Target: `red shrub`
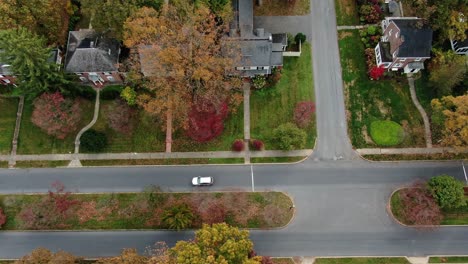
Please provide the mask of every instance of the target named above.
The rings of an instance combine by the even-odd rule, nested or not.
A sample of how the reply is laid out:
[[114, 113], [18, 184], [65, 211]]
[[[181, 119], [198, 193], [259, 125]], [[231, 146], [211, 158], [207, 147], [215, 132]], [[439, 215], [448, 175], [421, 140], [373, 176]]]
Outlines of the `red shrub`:
[[373, 66], [369, 72], [369, 75], [372, 80], [379, 80], [383, 75], [385, 71], [385, 68], [382, 66], [379, 67], [375, 66], [374, 67]]
[[260, 151], [264, 149], [264, 145], [263, 141], [255, 139], [251, 143], [252, 150]]
[[33, 101], [34, 108], [31, 119], [32, 122], [43, 130], [49, 135], [55, 136], [60, 139], [64, 139], [68, 134], [76, 130], [81, 118], [81, 109], [78, 101], [73, 102], [69, 99], [65, 99], [61, 93], [58, 92], [54, 93], [44, 93]]
[[236, 139], [238, 140], [235, 140], [232, 146], [232, 150], [234, 151], [238, 151], [239, 152], [244, 150], [244, 141], [240, 139]]
[[4, 213], [2, 208], [0, 208], [0, 228], [2, 228], [2, 227], [6, 222], [6, 215]]
[[303, 128], [307, 127], [310, 123], [312, 118], [312, 116], [315, 111], [315, 104], [312, 102], [308, 101], [304, 101], [296, 104], [295, 110], [294, 113], [294, 118], [295, 122], [298, 127]]
[[202, 211], [201, 216], [203, 223], [210, 224], [220, 223], [225, 222], [226, 216], [227, 216], [227, 212], [225, 208], [222, 204], [212, 203], [203, 213]]
[[211, 140], [221, 134], [224, 128], [223, 121], [227, 116], [228, 112], [228, 108], [227, 103], [222, 103], [219, 107], [215, 107], [212, 103], [207, 103], [205, 102], [200, 105], [192, 107], [191, 111], [189, 113], [189, 126], [187, 131], [187, 135], [194, 140], [198, 142], [206, 142]]
[[402, 190], [399, 195], [401, 200], [403, 209], [402, 214], [403, 218], [407, 221], [408, 224], [421, 225], [439, 225], [442, 218], [442, 214], [438, 205], [435, 200], [432, 196], [425, 183], [421, 182], [417, 182], [410, 187]]

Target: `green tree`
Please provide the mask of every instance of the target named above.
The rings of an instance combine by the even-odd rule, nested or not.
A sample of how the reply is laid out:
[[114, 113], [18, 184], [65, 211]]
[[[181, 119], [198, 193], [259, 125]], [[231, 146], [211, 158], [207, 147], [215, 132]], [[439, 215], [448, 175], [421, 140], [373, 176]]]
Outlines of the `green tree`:
[[191, 209], [188, 205], [184, 204], [180, 204], [170, 208], [165, 211], [164, 212], [162, 218], [163, 223], [169, 228], [179, 230], [183, 229], [190, 228], [194, 219], [194, 215]]
[[307, 136], [306, 132], [302, 130], [292, 123], [287, 123], [281, 125], [275, 129], [274, 128], [273, 135], [273, 139], [281, 150], [285, 150], [302, 149], [305, 145]]
[[464, 196], [464, 186], [462, 182], [449, 175], [442, 175], [433, 177], [428, 181], [428, 185], [431, 192], [434, 197], [441, 208], [457, 208], [465, 205], [466, 203]]
[[199, 264], [236, 264], [255, 263], [260, 264], [261, 257], [255, 257], [249, 260], [249, 254], [253, 249], [253, 244], [249, 238], [249, 232], [245, 230], [240, 230], [236, 227], [232, 227], [224, 223], [219, 224], [205, 225], [195, 233], [195, 239], [192, 241], [179, 241], [170, 251], [176, 259], [176, 263]]
[[21, 27], [24, 27], [33, 32], [46, 38], [48, 44], [64, 44], [68, 31], [69, 18], [73, 11], [70, 0], [30, 0], [26, 1], [22, 0], [2, 0], [0, 3], [0, 29], [9, 29]]
[[105, 133], [90, 129], [83, 133], [80, 140], [80, 145], [84, 151], [91, 152], [99, 152], [103, 150], [107, 145], [107, 137]]
[[16, 75], [19, 81], [17, 83], [21, 92], [30, 99], [43, 92], [53, 90], [62, 90], [66, 85], [70, 83], [63, 72], [59, 71], [56, 64], [48, 61], [50, 54], [50, 49], [46, 48], [45, 39], [31, 32], [24, 28], [17, 28], [19, 29], [0, 30], [0, 55], [0, 59], [3, 63], [11, 65], [12, 72]]
[[128, 86], [122, 90], [122, 91], [120, 95], [122, 99], [124, 99], [127, 103], [128, 105], [132, 106], [136, 104], [137, 99], [137, 95], [136, 91], [132, 88]]
[[102, 0], [98, 1], [92, 0], [81, 0], [81, 8], [83, 15], [90, 18], [90, 23], [94, 29], [100, 32], [105, 32], [109, 31], [112, 36], [118, 39], [122, 38], [123, 27], [124, 21], [135, 12], [137, 8], [137, 0]]
[[467, 67], [466, 65], [464, 56], [460, 56], [456, 54], [451, 50], [445, 52], [439, 49], [434, 49], [433, 51], [435, 55], [432, 59], [429, 66], [430, 74], [429, 78], [430, 84], [437, 92], [438, 96], [446, 96], [452, 94], [452, 89], [458, 84], [462, 81], [467, 71]]

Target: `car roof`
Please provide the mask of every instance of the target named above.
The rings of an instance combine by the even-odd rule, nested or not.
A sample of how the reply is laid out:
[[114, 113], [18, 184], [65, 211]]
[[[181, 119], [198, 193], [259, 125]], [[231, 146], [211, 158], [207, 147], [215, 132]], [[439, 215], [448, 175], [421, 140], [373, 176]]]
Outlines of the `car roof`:
[[199, 180], [200, 178], [199, 182], [202, 183], [210, 183], [212, 181], [212, 177], [207, 176], [203, 177], [200, 177], [199, 175]]

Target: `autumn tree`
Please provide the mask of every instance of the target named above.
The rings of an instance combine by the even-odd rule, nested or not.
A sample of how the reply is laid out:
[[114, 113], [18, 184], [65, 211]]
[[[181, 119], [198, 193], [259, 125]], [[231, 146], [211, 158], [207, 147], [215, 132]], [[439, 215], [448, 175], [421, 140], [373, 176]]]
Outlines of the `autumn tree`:
[[315, 112], [315, 105], [313, 102], [309, 101], [303, 101], [297, 103], [294, 111], [294, 120], [297, 126], [301, 128], [305, 128], [311, 123], [313, 115]]
[[34, 109], [32, 114], [31, 121], [49, 135], [62, 139], [63, 139], [72, 132], [77, 130], [80, 121], [82, 117], [80, 105], [79, 101], [74, 101], [65, 98], [57, 91], [56, 93], [44, 93], [33, 101]]
[[232, 90], [241, 86], [241, 81], [237, 78], [231, 78], [226, 75], [235, 65], [236, 53], [234, 49], [234, 44], [222, 40], [222, 36], [228, 29], [228, 25], [217, 23], [216, 18], [207, 7], [202, 4], [197, 7], [190, 5], [181, 11], [173, 6], [168, 6], [160, 13], [150, 8], [142, 8], [126, 21], [124, 35], [124, 44], [130, 47], [138, 47], [140, 52], [141, 64], [146, 66], [146, 79], [145, 90], [138, 95], [137, 103], [148, 112], [165, 120], [166, 140], [166, 151], [171, 152], [172, 133], [175, 129], [188, 127], [188, 113], [195, 104], [202, 111], [203, 103], [208, 101], [218, 110], [224, 101], [237, 106], [241, 97]]
[[45, 248], [39, 248], [35, 249], [29, 254], [14, 262], [14, 264], [73, 264], [77, 263], [83, 259], [73, 255], [67, 252], [61, 250], [53, 253], [49, 250]]
[[433, 51], [435, 55], [431, 60], [429, 67], [430, 73], [429, 78], [430, 84], [437, 92], [438, 96], [446, 96], [452, 94], [452, 89], [458, 84], [462, 81], [467, 71], [467, 67], [466, 65], [465, 58], [456, 54], [451, 50], [445, 52], [438, 49], [434, 49]]
[[57, 65], [48, 61], [50, 54], [50, 49], [47, 49], [45, 39], [29, 31], [25, 28], [17, 28], [19, 29], [0, 30], [0, 59], [3, 63], [11, 65], [11, 71], [17, 76], [18, 80], [17, 84], [22, 94], [29, 98], [33, 98], [37, 95], [45, 91], [58, 90], [63, 89], [69, 82], [63, 72], [58, 71]]
[[122, 252], [120, 256], [119, 256], [108, 258], [99, 259], [96, 263], [97, 264], [144, 264], [148, 263], [148, 258], [144, 256], [139, 255], [136, 250], [136, 249], [127, 248], [122, 251]]
[[70, 0], [30, 0], [26, 1], [20, 0], [2, 0], [0, 3], [0, 29], [11, 29], [23, 27], [34, 33], [46, 38], [48, 44], [64, 44], [68, 31], [69, 18], [73, 11]]
[[0, 208], [0, 230], [6, 222], [7, 217], [6, 217], [5, 213], [4, 213], [2, 208]]
[[98, 1], [92, 0], [80, 0], [81, 4], [81, 11], [83, 14], [91, 19], [90, 23], [93, 29], [100, 32], [110, 32], [110, 35], [118, 39], [122, 39], [123, 25], [127, 18], [135, 12], [137, 8], [137, 0], [102, 0]]
[[443, 135], [441, 143], [446, 146], [459, 147], [468, 147], [468, 94], [456, 97], [450, 96], [443, 97], [440, 99], [434, 99], [430, 102], [433, 110], [432, 119], [441, 130]]
[[249, 238], [249, 232], [245, 230], [240, 230], [236, 227], [232, 227], [222, 222], [221, 224], [205, 225], [199, 230], [195, 232], [195, 237], [194, 241], [179, 241], [171, 250], [171, 251], [175, 258], [177, 263], [205, 264], [210, 263], [228, 264], [229, 263], [261, 263], [261, 257], [254, 257], [253, 259], [249, 259], [249, 254], [253, 249], [253, 244]]
[[188, 115], [188, 121], [189, 123], [187, 131], [187, 135], [194, 140], [198, 142], [205, 142], [209, 141], [218, 136], [223, 132], [224, 126], [223, 121], [227, 117], [228, 111], [228, 107], [226, 103], [222, 103], [218, 110], [211, 102], [202, 102], [197, 105], [193, 105]]

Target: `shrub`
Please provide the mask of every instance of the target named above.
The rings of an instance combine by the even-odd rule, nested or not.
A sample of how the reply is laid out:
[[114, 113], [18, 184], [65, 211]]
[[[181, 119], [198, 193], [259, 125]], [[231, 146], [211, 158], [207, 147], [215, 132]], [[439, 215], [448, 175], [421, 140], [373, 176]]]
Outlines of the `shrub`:
[[370, 129], [370, 133], [373, 140], [377, 145], [384, 146], [394, 146], [399, 144], [403, 141], [404, 137], [404, 131], [402, 127], [398, 123], [391, 121], [385, 120], [387, 121], [375, 121], [371, 123]]
[[167, 228], [179, 230], [183, 229], [190, 228], [194, 219], [194, 215], [190, 207], [186, 204], [180, 204], [165, 210], [162, 216], [162, 220]]
[[2, 228], [2, 226], [6, 223], [6, 219], [7, 219], [5, 214], [4, 213], [2, 208], [0, 208], [0, 228]]
[[366, 23], [373, 24], [379, 22], [382, 18], [383, 13], [379, 5], [377, 4], [365, 4], [360, 7], [359, 11], [360, 17], [360, 21]]
[[101, 91], [100, 95], [101, 99], [106, 100], [111, 100], [119, 98], [121, 94], [124, 87], [121, 85], [108, 85], [110, 86], [105, 86], [103, 90]]
[[54, 93], [44, 93], [33, 101], [34, 108], [31, 119], [31, 121], [49, 135], [56, 137], [59, 139], [63, 139], [72, 132], [77, 130], [79, 122], [81, 121], [81, 110], [79, 101], [73, 101], [69, 99], [65, 99], [61, 93], [58, 92]]
[[232, 146], [232, 150], [234, 151], [238, 151], [239, 152], [244, 150], [245, 144], [244, 146], [244, 141], [240, 139], [238, 139], [234, 141]]
[[294, 36], [290, 33], [287, 33], [287, 45], [289, 46], [294, 45], [296, 44]]
[[136, 111], [127, 104], [121, 100], [115, 100], [112, 104], [108, 105], [106, 109], [105, 108], [105, 113], [109, 127], [118, 132], [125, 134], [129, 134], [132, 132], [134, 125], [133, 121], [135, 117]]
[[297, 33], [294, 39], [295, 39], [295, 41], [299, 46], [299, 43], [305, 44], [304, 43], [306, 40], [306, 35], [302, 33]]
[[120, 97], [127, 102], [127, 104], [131, 106], [136, 105], [137, 96], [136, 91], [132, 88], [128, 86], [124, 88], [120, 94]]
[[226, 209], [223, 204], [219, 204], [215, 203], [213, 204], [212, 204], [206, 209], [204, 213], [201, 213], [202, 222], [205, 224], [213, 224], [226, 222], [225, 221], [227, 214], [227, 213]]
[[252, 81], [254, 88], [259, 89], [260, 89], [264, 88], [267, 82], [266, 81], [266, 77], [262, 75], [258, 75], [254, 77], [253, 76]]
[[274, 129], [273, 134], [273, 139], [277, 145], [279, 149], [284, 150], [302, 149], [305, 145], [307, 136], [306, 132], [302, 130], [292, 123], [285, 123]]
[[96, 92], [91, 86], [85, 85], [75, 84], [77, 85], [67, 85], [66, 89], [64, 89], [64, 95], [68, 97], [75, 98], [80, 97], [85, 98], [90, 100], [94, 100], [96, 96]]
[[267, 86], [270, 87], [271, 87], [277, 84], [280, 80], [282, 75], [281, 68], [276, 68], [278, 67], [274, 68], [273, 67], [272, 74], [268, 76], [266, 82], [267, 80]]
[[80, 141], [80, 145], [85, 152], [99, 152], [103, 150], [107, 145], [107, 137], [105, 133], [97, 131], [93, 129], [92, 129], [85, 131], [81, 137]]
[[224, 102], [218, 107], [211, 103], [206, 101], [207, 102], [202, 102], [198, 105], [194, 105], [188, 115], [189, 119], [188, 121], [189, 123], [188, 130], [186, 131], [188, 136], [194, 140], [198, 142], [205, 142], [209, 141], [222, 134], [224, 127], [223, 121], [227, 117], [228, 113], [228, 107], [226, 102]]
[[371, 80], [378, 80], [384, 75], [385, 69], [383, 66], [377, 67], [378, 66], [373, 66], [369, 72], [369, 75]]
[[256, 139], [254, 139], [251, 143], [252, 150], [259, 151], [264, 150], [264, 142], [260, 140]]
[[457, 208], [465, 205], [466, 203], [464, 196], [464, 184], [460, 181], [451, 176], [447, 175], [439, 175], [441, 176], [432, 177], [428, 182], [429, 189], [437, 202], [441, 208]]
[[297, 102], [294, 112], [294, 119], [295, 123], [298, 127], [303, 128], [307, 127], [310, 123], [312, 119], [313, 114], [315, 111], [315, 105], [313, 102], [309, 101], [305, 101], [301, 102]]

